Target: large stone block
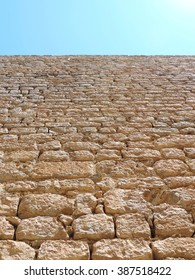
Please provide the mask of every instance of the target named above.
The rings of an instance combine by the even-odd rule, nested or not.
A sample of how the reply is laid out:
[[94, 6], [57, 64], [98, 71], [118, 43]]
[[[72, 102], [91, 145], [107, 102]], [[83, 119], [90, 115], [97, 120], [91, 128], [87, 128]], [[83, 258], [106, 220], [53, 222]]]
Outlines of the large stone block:
[[89, 260], [90, 258], [90, 254], [89, 247], [87, 243], [82, 241], [76, 241], [70, 240], [66, 241], [62, 240], [58, 240], [54, 241], [46, 241], [42, 243], [40, 248], [38, 252], [38, 256], [37, 259], [40, 260]]
[[14, 226], [9, 223], [9, 221], [7, 221], [5, 217], [0, 217], [0, 240], [7, 239], [13, 239], [15, 230], [14, 231]]
[[20, 218], [24, 219], [25, 218], [30, 218], [38, 216], [57, 216], [61, 214], [72, 214], [74, 209], [74, 200], [70, 199], [68, 199], [65, 197], [61, 195], [55, 194], [30, 194], [23, 197], [20, 203], [19, 208], [18, 214]]
[[64, 227], [63, 227], [61, 222], [58, 222], [56, 218], [50, 217], [34, 217], [36, 218], [25, 219], [21, 221], [17, 228], [16, 233], [16, 240], [45, 240], [68, 239], [68, 235]]
[[188, 238], [190, 237], [184, 238], [173, 238], [171, 237], [166, 239], [153, 242], [152, 245], [152, 249], [154, 254], [154, 258], [158, 260], [162, 260], [168, 258], [181, 258], [191, 260], [195, 260], [195, 238]]
[[69, 179], [80, 178], [88, 177], [95, 174], [95, 168], [93, 163], [85, 162], [78, 162], [80, 161], [73, 162], [70, 161], [66, 162], [58, 162], [56, 165], [56, 162], [38, 162], [34, 167], [31, 174], [30, 175], [31, 178], [36, 179], [61, 178], [65, 178]]
[[113, 218], [104, 214], [98, 214], [92, 215], [94, 214], [89, 214], [79, 217], [78, 219], [74, 220], [72, 225], [73, 227], [74, 235], [74, 239], [85, 239], [96, 240], [104, 238], [114, 238], [115, 235]]
[[35, 250], [25, 243], [23, 242], [13, 241], [9, 240], [5, 240], [1, 241], [0, 239], [0, 260], [33, 260], [35, 257]]
[[4, 194], [0, 194], [0, 216], [16, 216], [17, 214], [17, 210], [19, 202], [19, 197], [15, 195], [8, 194], [2, 193]]
[[128, 240], [120, 239], [106, 240], [104, 239], [97, 242], [93, 245], [92, 255], [92, 259], [95, 260], [152, 260], [152, 251], [147, 241], [141, 240]]

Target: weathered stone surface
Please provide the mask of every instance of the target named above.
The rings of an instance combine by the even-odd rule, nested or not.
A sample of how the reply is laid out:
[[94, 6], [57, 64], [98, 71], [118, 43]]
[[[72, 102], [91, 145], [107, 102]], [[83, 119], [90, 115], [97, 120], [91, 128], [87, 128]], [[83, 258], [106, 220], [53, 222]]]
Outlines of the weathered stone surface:
[[20, 218], [24, 219], [25, 218], [30, 218], [38, 216], [49, 216], [54, 217], [59, 215], [60, 214], [72, 214], [74, 209], [74, 200], [70, 199], [68, 199], [65, 197], [61, 195], [55, 194], [30, 194], [23, 197], [20, 203], [18, 214]]
[[36, 217], [34, 218], [26, 219], [22, 220], [18, 227], [17, 226], [16, 235], [16, 240], [49, 240], [64, 239], [68, 239], [68, 235], [61, 223], [56, 220], [58, 219], [51, 217]]
[[157, 175], [163, 178], [175, 176], [187, 176], [189, 171], [188, 167], [183, 161], [176, 159], [166, 159], [168, 160], [163, 160], [157, 161], [154, 165], [154, 170], [156, 171]]
[[113, 181], [113, 179], [109, 177], [106, 177], [104, 178], [99, 182], [96, 183], [96, 185], [98, 188], [104, 192], [109, 190], [115, 188], [117, 184], [116, 183], [114, 179]]
[[105, 210], [106, 214], [115, 214], [136, 213], [141, 213], [150, 214], [151, 212], [150, 207], [149, 209], [150, 204], [143, 198], [143, 191], [140, 189], [127, 190], [119, 189], [113, 189], [115, 190], [110, 190], [106, 192], [104, 196], [104, 200]]
[[91, 151], [80, 150], [82, 151], [78, 151], [72, 152], [71, 157], [72, 155], [73, 160], [84, 161], [92, 161], [94, 160], [94, 156], [93, 153], [89, 152]]
[[18, 151], [16, 152], [6, 153], [4, 159], [5, 161], [10, 162], [8, 161], [13, 162], [25, 162], [30, 161], [37, 160], [39, 153], [38, 151]]
[[146, 240], [150, 239], [150, 229], [149, 224], [144, 216], [138, 213], [130, 213], [132, 214], [127, 214], [121, 215], [116, 218], [116, 235], [118, 238], [135, 239], [146, 239]]
[[195, 249], [195, 239], [193, 238], [173, 238], [172, 237], [159, 241], [155, 241], [152, 245], [152, 249], [154, 254], [154, 258], [158, 260], [162, 260], [168, 258], [180, 258], [192, 260], [195, 260], [195, 253], [194, 255]]
[[137, 148], [133, 148], [135, 149], [130, 148], [127, 150], [123, 150], [122, 153], [123, 157], [126, 158], [138, 159], [142, 160], [146, 160], [150, 159], [159, 160], [161, 157], [160, 151], [151, 149], [143, 148], [145, 149]]
[[187, 211], [181, 208], [171, 207], [169, 207], [164, 210], [154, 214], [155, 237], [165, 238], [168, 237], [191, 237], [193, 234], [195, 230], [195, 226], [193, 223], [192, 215], [187, 213]]
[[13, 239], [15, 230], [14, 231], [14, 227], [7, 221], [5, 217], [1, 217], [0, 215], [0, 240], [5, 239], [5, 240], [8, 239]]
[[19, 202], [19, 197], [18, 197], [14, 195], [6, 194], [6, 196], [4, 193], [0, 194], [0, 216], [15, 216], [17, 214], [17, 210]]
[[96, 240], [104, 238], [114, 238], [115, 233], [114, 230], [114, 225], [113, 218], [104, 214], [98, 214], [92, 215], [94, 214], [90, 214], [88, 215], [84, 215], [73, 221], [73, 225], [72, 223], [74, 234], [74, 239], [85, 239]]
[[170, 136], [160, 138], [155, 141], [155, 145], [159, 148], [182, 148], [191, 147], [195, 147], [195, 135], [168, 135]]
[[45, 241], [41, 246], [38, 253], [38, 260], [89, 260], [90, 256], [89, 247], [87, 243], [82, 241], [76, 241], [70, 240], [66, 241], [62, 240], [57, 240], [59, 241]]
[[94, 213], [96, 205], [97, 205], [97, 199], [91, 194], [89, 193], [85, 193], [87, 194], [81, 194], [77, 195], [77, 196], [75, 200], [75, 208], [74, 215], [78, 217], [79, 216], [87, 214], [91, 214]]
[[0, 182], [3, 182], [13, 180], [22, 180], [26, 178], [27, 176], [26, 174], [17, 167], [16, 163], [12, 162], [7, 162], [9, 163], [0, 163]]
[[136, 240], [127, 240], [119, 239], [107, 240], [103, 239], [103, 240], [97, 242], [93, 245], [92, 258], [94, 260], [151, 260], [152, 258], [152, 251], [149, 246], [148, 242], [144, 241]]
[[38, 162], [35, 166], [30, 176], [34, 179], [61, 178], [68, 178], [66, 179], [73, 178], [81, 178], [88, 177], [94, 174], [95, 174], [94, 164], [92, 163], [86, 162], [82, 162], [76, 161], [78, 162], [58, 162], [57, 164], [54, 162]]
[[174, 159], [185, 160], [185, 152], [184, 154], [183, 150], [175, 148], [166, 148], [161, 150], [162, 156], [166, 158], [167, 159]]
[[39, 160], [46, 161], [65, 161], [69, 159], [69, 154], [67, 152], [63, 151], [46, 151], [44, 152], [40, 155]]
[[195, 159], [195, 148], [184, 148], [184, 151], [187, 157], [190, 158]]
[[35, 257], [35, 250], [25, 243], [23, 242], [18, 242], [9, 240], [5, 240], [1, 241], [0, 239], [0, 260], [33, 260]]

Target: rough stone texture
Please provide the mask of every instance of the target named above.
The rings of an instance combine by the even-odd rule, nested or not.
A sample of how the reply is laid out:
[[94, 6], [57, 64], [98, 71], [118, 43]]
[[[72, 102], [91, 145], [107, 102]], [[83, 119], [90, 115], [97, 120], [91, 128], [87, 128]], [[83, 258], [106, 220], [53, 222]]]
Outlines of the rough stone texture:
[[191, 237], [193, 234], [195, 230], [195, 224], [193, 224], [193, 220], [192, 215], [187, 213], [187, 211], [181, 208], [169, 207], [164, 210], [160, 211], [160, 213], [156, 213], [154, 214], [154, 218], [155, 236], [158, 237], [162, 238], [171, 237]]
[[72, 214], [74, 207], [74, 200], [70, 199], [67, 198], [61, 195], [53, 194], [30, 194], [23, 197], [20, 203], [18, 212], [18, 216], [23, 219], [26, 218], [30, 218], [38, 216], [57, 216], [60, 214]]
[[113, 239], [115, 240], [103, 240], [96, 242], [93, 246], [92, 260], [127, 260], [129, 259], [134, 260], [151, 260], [152, 258], [152, 251], [146, 241], [134, 240]]
[[10, 221], [7, 221], [5, 217], [0, 217], [0, 240], [13, 239], [14, 235], [14, 227], [8, 222]]
[[[192, 259], [194, 249], [195, 193], [195, 78], [194, 74], [195, 57], [189, 57], [105, 56], [5, 56], [0, 59], [0, 225], [0, 242], [4, 248], [0, 252], [0, 259], [75, 259], [90, 259], [94, 258], [109, 259]], [[12, 254], [12, 246], [18, 251]]]
[[66, 231], [60, 222], [58, 222], [55, 218], [49, 217], [39, 217], [38, 215], [38, 217], [27, 219], [22, 220], [20, 224], [18, 226], [16, 232], [16, 240], [44, 240], [55, 239], [53, 240], [60, 239], [68, 239], [68, 235]]
[[82, 216], [74, 221], [73, 223], [74, 239], [82, 239], [86, 238], [90, 240], [96, 240], [106, 238], [110, 238], [110, 239], [114, 238], [115, 233], [114, 232], [114, 227], [113, 218], [104, 214], [98, 214], [94, 215], [90, 214], [88, 215]]
[[152, 245], [152, 247], [154, 254], [155, 259], [159, 259], [174, 258], [180, 258], [192, 260], [195, 260], [195, 253], [194, 255], [195, 249], [195, 239], [193, 238], [167, 238], [167, 239], [160, 241], [155, 241]]
[[137, 214], [132, 213], [134, 214], [127, 214], [121, 215], [116, 218], [116, 236], [119, 238], [136, 239], [134, 238], [147, 239], [145, 240], [150, 239], [150, 228], [148, 223], [143, 215], [139, 214], [135, 213]]
[[0, 260], [33, 260], [35, 257], [35, 250], [25, 243], [23, 242], [18, 242], [9, 240], [5, 240], [1, 241], [0, 239]]
[[90, 256], [89, 247], [87, 243], [82, 241], [72, 241], [74, 240], [66, 241], [61, 240], [57, 241], [45, 241], [41, 246], [39, 250], [38, 256], [37, 260], [89, 260]]

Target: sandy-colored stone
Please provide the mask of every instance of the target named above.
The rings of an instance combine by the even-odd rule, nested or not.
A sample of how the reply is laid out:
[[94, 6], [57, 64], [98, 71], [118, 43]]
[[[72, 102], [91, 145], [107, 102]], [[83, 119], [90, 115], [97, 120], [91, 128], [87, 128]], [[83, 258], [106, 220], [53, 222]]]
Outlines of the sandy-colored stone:
[[68, 235], [61, 223], [57, 221], [57, 219], [53, 217], [44, 217], [41, 216], [33, 218], [27, 219], [22, 220], [18, 227], [17, 226], [16, 235], [16, 240], [49, 240], [64, 239], [68, 239]]
[[71, 224], [73, 220], [72, 216], [64, 215], [65, 214], [61, 214], [56, 218], [66, 227], [70, 225], [71, 225]]
[[121, 155], [119, 151], [117, 150], [113, 150], [101, 149], [101, 150], [97, 152], [96, 156], [96, 160], [98, 161], [107, 160], [119, 160], [121, 159]]
[[195, 238], [188, 238], [190, 237], [182, 238], [173, 238], [172, 237], [159, 241], [155, 241], [152, 245], [152, 249], [154, 254], [154, 258], [158, 260], [162, 260], [168, 258], [168, 257], [175, 258], [181, 258], [191, 260], [195, 260], [195, 253], [194, 255], [195, 249]]
[[17, 214], [17, 210], [19, 203], [19, 197], [18, 197], [14, 195], [6, 194], [6, 195], [2, 193], [1, 195], [0, 193], [0, 216], [16, 216]]
[[126, 190], [120, 189], [113, 189], [115, 190], [110, 190], [105, 193], [104, 198], [104, 202], [105, 210], [106, 214], [117, 214], [136, 213], [140, 213], [151, 214], [151, 211], [149, 207], [151, 205], [144, 199], [143, 194], [143, 190], [141, 189]]
[[39, 250], [38, 255], [38, 260], [89, 260], [90, 256], [89, 247], [87, 243], [82, 241], [76, 241], [70, 240], [66, 241], [62, 240], [58, 240], [56, 241], [47, 241], [43, 242]]
[[74, 234], [74, 239], [83, 239], [98, 240], [104, 238], [114, 238], [115, 233], [114, 230], [114, 225], [113, 218], [104, 214], [98, 214], [92, 215], [94, 214], [88, 214], [90, 215], [85, 215], [80, 217], [73, 221], [73, 225], [72, 223]]
[[190, 158], [195, 159], [195, 148], [184, 148], [184, 151], [187, 157]]
[[67, 152], [63, 151], [45, 151], [40, 155], [39, 160], [46, 161], [65, 161], [69, 159], [69, 154]]
[[87, 214], [91, 214], [94, 213], [96, 205], [97, 205], [97, 199], [92, 194], [88, 193], [84, 194], [78, 194], [75, 200], [75, 207], [74, 216], [78, 217], [79, 216]]
[[157, 150], [150, 149], [144, 148], [145, 149], [137, 148], [130, 148], [127, 150], [123, 150], [122, 153], [123, 157], [126, 158], [130, 158], [134, 159], [145, 160], [152, 159], [157, 160], [161, 159], [161, 155], [159, 151]]
[[22, 180], [26, 178], [27, 176], [26, 174], [17, 167], [16, 163], [12, 162], [7, 162], [9, 163], [0, 163], [0, 182], [3, 182], [13, 180]]
[[15, 230], [14, 229], [13, 225], [10, 224], [9, 221], [7, 221], [5, 217], [1, 217], [0, 215], [0, 240], [7, 239], [13, 239]]
[[116, 222], [116, 235], [118, 238], [127, 239], [143, 239], [147, 240], [150, 239], [150, 229], [149, 224], [144, 216], [138, 213], [132, 213], [130, 214], [126, 214], [118, 216], [117, 215]]
[[154, 170], [156, 171], [157, 175], [163, 178], [175, 176], [187, 176], [189, 170], [187, 165], [182, 161], [177, 159], [166, 159], [168, 160], [163, 160], [157, 161], [154, 165]]
[[37, 160], [39, 153], [38, 151], [14, 151], [16, 152], [6, 153], [4, 159], [4, 160], [8, 162], [25, 162], [30, 161]]
[[155, 141], [155, 145], [159, 148], [182, 148], [191, 147], [195, 147], [195, 135], [168, 135], [170, 136], [160, 138]]
[[143, 240], [128, 240], [120, 239], [106, 240], [104, 239], [97, 242], [93, 245], [92, 255], [92, 259], [95, 260], [151, 260], [152, 258], [152, 251], [149, 246], [148, 242]]
[[82, 150], [80, 151], [76, 151], [72, 152], [71, 157], [72, 155], [73, 160], [80, 161], [92, 161], [94, 160], [94, 156], [93, 153], [89, 152], [91, 151]]
[[55, 194], [30, 194], [23, 197], [20, 203], [18, 213], [19, 217], [23, 219], [26, 218], [30, 218], [38, 216], [49, 216], [53, 217], [57, 216], [61, 214], [72, 214], [74, 209], [74, 200], [70, 199], [68, 199], [65, 197], [61, 195]]
[[162, 149], [161, 152], [163, 157], [167, 159], [174, 159], [185, 160], [185, 152], [184, 154], [183, 150], [175, 148], [164, 148], [166, 149]]
[[95, 174], [94, 164], [92, 163], [86, 162], [82, 162], [76, 161], [78, 162], [58, 162], [57, 164], [54, 162], [38, 162], [35, 166], [30, 176], [34, 179], [61, 178], [68, 178], [66, 179], [73, 178], [71, 179], [77, 178], [81, 178], [88, 177], [94, 174]]
[[35, 257], [35, 250], [25, 243], [23, 242], [13, 241], [9, 240], [5, 240], [1, 241], [0, 239], [0, 260], [33, 260]]
[[114, 179], [113, 181], [113, 179], [109, 177], [106, 177], [104, 178], [99, 182], [96, 183], [96, 186], [101, 190], [104, 192], [110, 190], [110, 189], [114, 189], [117, 185], [115, 181]]
[[61, 144], [60, 141], [56, 140], [52, 140], [54, 141], [51, 141], [44, 143], [38, 145], [39, 149], [42, 151], [57, 150], [59, 150], [61, 148]]
[[193, 223], [192, 215], [187, 213], [187, 211], [181, 208], [171, 207], [169, 207], [159, 213], [154, 213], [154, 221], [155, 233], [155, 237], [161, 238], [174, 237], [191, 237], [193, 234], [195, 230], [195, 226]]

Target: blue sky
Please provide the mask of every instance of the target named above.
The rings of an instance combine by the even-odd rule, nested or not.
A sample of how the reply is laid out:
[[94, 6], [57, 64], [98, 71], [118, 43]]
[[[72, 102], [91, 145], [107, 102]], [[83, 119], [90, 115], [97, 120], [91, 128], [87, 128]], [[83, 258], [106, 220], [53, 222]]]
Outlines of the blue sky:
[[110, 55], [195, 55], [195, 0], [0, 0], [0, 55]]

